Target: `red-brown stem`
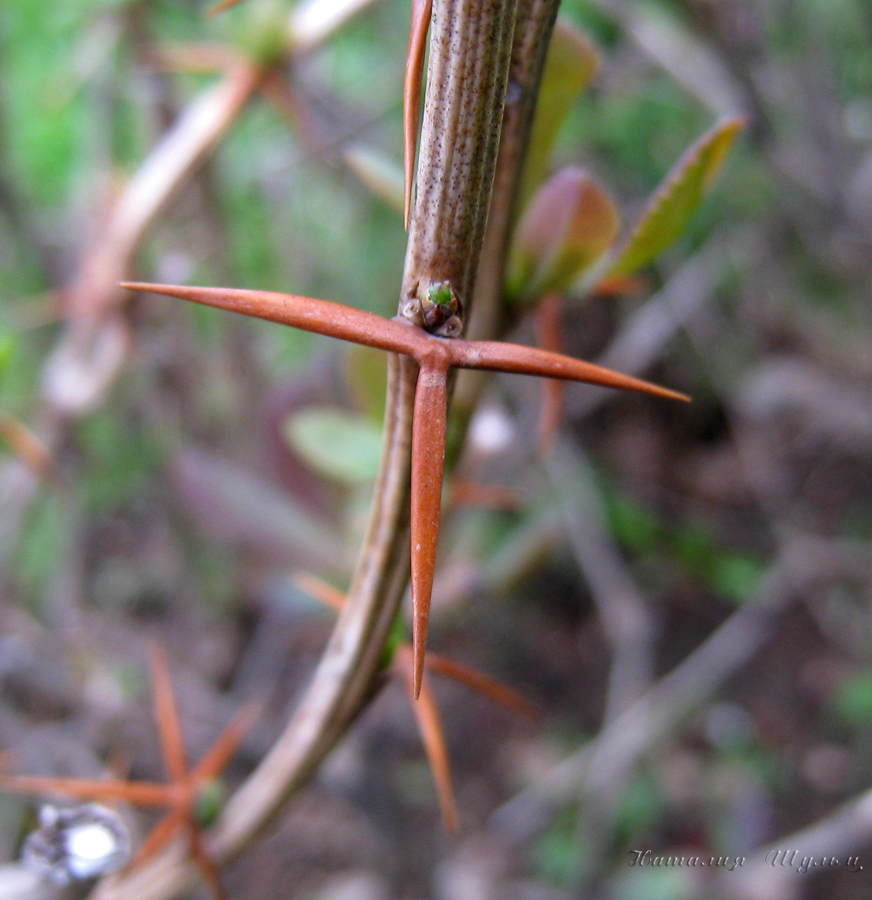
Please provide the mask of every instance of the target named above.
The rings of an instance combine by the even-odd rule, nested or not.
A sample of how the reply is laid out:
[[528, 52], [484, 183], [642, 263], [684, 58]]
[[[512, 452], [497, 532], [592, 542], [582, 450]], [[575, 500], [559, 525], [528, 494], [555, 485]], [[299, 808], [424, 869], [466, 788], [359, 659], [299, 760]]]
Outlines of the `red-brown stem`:
[[448, 400], [448, 360], [445, 354], [434, 355], [422, 363], [418, 376], [413, 421], [411, 478], [411, 574], [413, 617], [413, 691], [417, 699], [421, 688], [440, 519], [442, 485], [445, 460], [446, 424]]
[[433, 7], [427, 81], [427, 98], [421, 131], [421, 147], [415, 181], [416, 195], [411, 218], [399, 313], [410, 299], [421, 296], [429, 284], [447, 280], [468, 310], [471, 303], [493, 182], [515, 22], [515, 0], [439, 0]]

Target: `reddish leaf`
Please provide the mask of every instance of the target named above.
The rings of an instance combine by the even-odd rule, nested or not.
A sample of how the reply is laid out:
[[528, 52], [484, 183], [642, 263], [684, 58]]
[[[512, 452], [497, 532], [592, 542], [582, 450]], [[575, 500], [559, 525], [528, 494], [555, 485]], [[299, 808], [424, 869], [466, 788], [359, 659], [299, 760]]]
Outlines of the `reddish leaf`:
[[620, 233], [620, 216], [614, 203], [602, 187], [585, 171], [576, 167], [568, 167], [561, 170], [540, 188], [531, 200], [519, 223], [509, 263], [508, 289], [513, 297], [520, 299], [537, 299], [549, 292], [567, 290], [606, 253]]

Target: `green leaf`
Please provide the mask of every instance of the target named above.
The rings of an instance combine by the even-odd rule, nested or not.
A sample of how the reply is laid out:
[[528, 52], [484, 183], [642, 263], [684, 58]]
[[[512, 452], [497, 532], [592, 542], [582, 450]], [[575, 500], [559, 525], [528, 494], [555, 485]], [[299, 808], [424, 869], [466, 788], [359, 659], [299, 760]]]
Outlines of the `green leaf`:
[[343, 380], [354, 398], [354, 406], [374, 423], [379, 424], [384, 421], [385, 409], [385, 400], [387, 393], [387, 363], [386, 356], [382, 351], [360, 345], [354, 344], [349, 346], [343, 356]]
[[322, 475], [347, 484], [356, 484], [373, 480], [378, 472], [382, 447], [382, 429], [361, 416], [334, 409], [325, 409], [312, 407], [300, 411], [286, 421], [284, 430], [291, 447]]
[[17, 341], [16, 335], [12, 332], [0, 330], [0, 377], [4, 371], [10, 364], [16, 351]]
[[[282, 3], [273, 1], [250, 5], [241, 18], [234, 21], [228, 16], [222, 23], [230, 39], [236, 42], [246, 56], [266, 68], [278, 62], [286, 52], [289, 36], [289, 28], [286, 9]], [[224, 24], [233, 21], [233, 25]]]
[[633, 273], [649, 263], [675, 241], [685, 229], [722, 166], [727, 152], [744, 123], [741, 119], [731, 118], [716, 125], [689, 149], [673, 168], [655, 192], [642, 217], [609, 269], [609, 275], [625, 275]]
[[557, 21], [548, 50], [534, 121], [521, 192], [521, 208], [545, 177], [554, 145], [560, 128], [574, 103], [592, 80], [599, 66], [598, 54], [588, 37], [563, 19]]
[[551, 291], [563, 291], [569, 288], [604, 255], [614, 242], [620, 229], [620, 217], [616, 206], [602, 187], [581, 168], [568, 167], [561, 170], [539, 189], [529, 204], [519, 224], [510, 258], [506, 292], [514, 298], [536, 299]]
[[855, 727], [866, 727], [872, 720], [872, 670], [864, 669], [848, 677], [837, 687], [832, 696], [830, 702], [837, 715], [845, 722]]
[[[652, 865], [641, 868], [636, 867], [618, 872], [615, 878], [612, 895], [617, 900], [673, 900], [677, 897], [686, 896], [692, 884], [695, 880], [692, 869], [675, 866]], [[669, 853], [653, 854], [658, 858], [668, 857]], [[635, 857], [627, 856], [624, 861], [629, 861]]]
[[579, 833], [573, 818], [567, 815], [563, 815], [556, 818], [530, 849], [531, 863], [536, 874], [541, 880], [556, 886], [566, 886], [578, 880], [580, 875], [586, 870], [590, 854], [590, 847]]
[[765, 568], [760, 561], [749, 556], [737, 553], [724, 555], [715, 562], [711, 574], [711, 581], [712, 585], [718, 593], [727, 598], [739, 603], [743, 602], [750, 597], [763, 575]]

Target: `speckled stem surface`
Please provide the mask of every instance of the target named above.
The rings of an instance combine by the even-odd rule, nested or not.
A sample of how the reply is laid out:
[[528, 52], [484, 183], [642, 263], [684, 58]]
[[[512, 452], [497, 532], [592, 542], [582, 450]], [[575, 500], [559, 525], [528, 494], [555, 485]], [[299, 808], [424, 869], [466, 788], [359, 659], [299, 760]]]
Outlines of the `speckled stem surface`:
[[517, 213], [517, 204], [547, 50], [556, 19], [560, 0], [518, 0], [515, 31], [510, 64], [496, 173], [491, 198], [487, 228], [481, 253], [474, 293], [475, 314], [467, 322], [466, 337], [476, 339], [492, 339], [499, 336], [503, 325], [500, 314], [500, 295], [509, 243]]
[[[231, 798], [208, 840], [209, 851], [218, 862], [239, 853], [276, 816], [289, 796], [308, 780], [349, 725], [378, 683], [384, 647], [409, 580], [409, 514], [410, 450], [417, 364], [406, 356], [391, 356], [384, 450], [368, 528], [344, 606], [325, 653], [291, 720], [267, 756]], [[412, 217], [400, 305], [401, 312], [419, 286], [447, 280], [467, 304], [471, 298], [486, 222], [495, 168], [517, 0], [435, 0], [416, 199]], [[167, 900], [181, 893], [196, 875], [184, 845], [176, 842], [167, 852], [116, 882], [102, 884], [91, 900]]]
[[469, 309], [484, 235], [493, 182], [513, 38], [516, 0], [434, 0], [425, 106], [416, 183], [416, 196], [410, 224], [400, 309], [402, 315], [411, 299], [422, 299], [429, 283], [448, 281], [457, 292], [466, 313]]

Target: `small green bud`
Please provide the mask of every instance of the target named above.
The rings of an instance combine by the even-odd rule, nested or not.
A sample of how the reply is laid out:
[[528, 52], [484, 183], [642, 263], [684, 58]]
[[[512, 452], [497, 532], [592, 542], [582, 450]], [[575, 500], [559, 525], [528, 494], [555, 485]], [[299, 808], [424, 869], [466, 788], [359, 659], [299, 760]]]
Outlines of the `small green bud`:
[[449, 281], [444, 281], [430, 284], [427, 290], [427, 300], [431, 303], [443, 307], [447, 307], [452, 305], [456, 305], [456, 299]]
[[226, 799], [226, 788], [221, 780], [212, 778], [203, 784], [198, 794], [194, 812], [198, 824], [205, 827], [212, 825], [216, 821], [222, 810]]
[[449, 281], [430, 282], [420, 305], [421, 316], [425, 329], [432, 333], [445, 337], [458, 337], [462, 329], [462, 322], [460, 318], [461, 304], [456, 292]]

